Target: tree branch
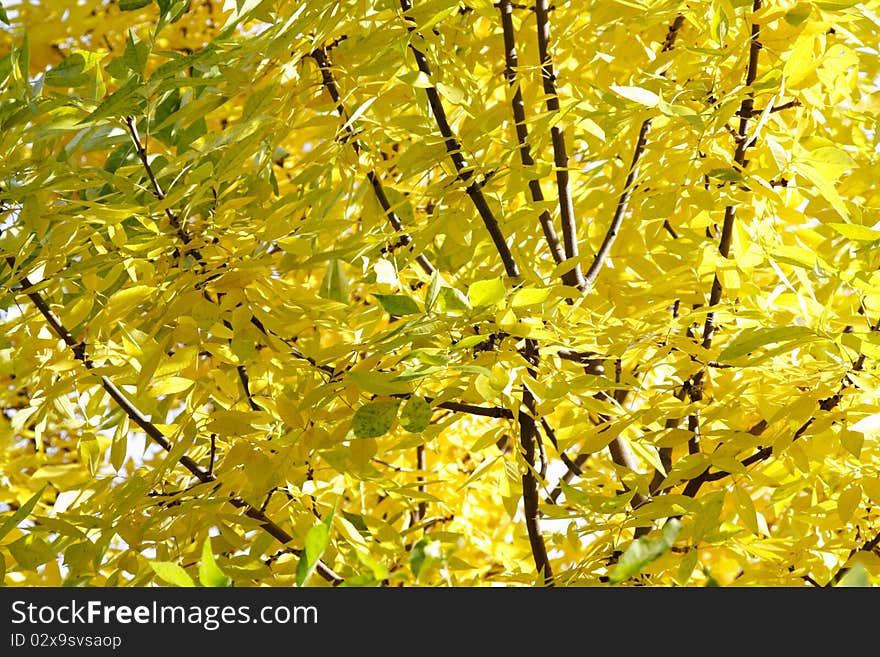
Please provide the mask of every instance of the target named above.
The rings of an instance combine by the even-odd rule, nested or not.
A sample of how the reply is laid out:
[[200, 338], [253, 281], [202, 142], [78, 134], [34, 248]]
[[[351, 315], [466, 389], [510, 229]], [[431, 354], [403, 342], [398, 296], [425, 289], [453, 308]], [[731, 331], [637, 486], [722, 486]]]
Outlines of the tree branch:
[[[740, 121], [735, 144], [734, 162], [737, 169], [744, 169], [746, 165], [745, 155], [748, 147], [748, 123], [754, 107], [754, 95], [751, 89], [740, 105]], [[717, 271], [714, 275], [709, 302], [710, 309], [706, 316], [701, 345], [706, 350], [710, 349], [716, 329], [714, 307], [721, 301], [723, 290]], [[719, 254], [726, 259], [730, 257], [733, 227], [737, 208], [734, 204], [726, 205], [722, 232], [719, 244]], [[760, 29], [759, 24], [752, 24], [749, 52], [749, 59], [746, 74], [746, 86], [751, 87], [757, 77], [758, 57], [761, 47], [758, 40]], [[688, 397], [693, 403], [702, 400], [703, 380], [707, 371], [705, 365], [686, 383], [688, 390]], [[698, 422], [695, 415], [688, 418], [688, 428], [695, 433], [689, 444], [689, 453], [693, 454], [699, 451], [698, 438]], [[753, 14], [761, 8], [761, 0], [753, 0]]]
[[[873, 539], [865, 542], [861, 547], [851, 550], [850, 554], [844, 563], [848, 562], [853, 556], [859, 552], [872, 552], [876, 551], [880, 542], [880, 532], [878, 532]], [[849, 567], [840, 567], [826, 586], [830, 586], [838, 584], [850, 569]]]
[[[319, 48], [311, 53], [321, 72], [323, 85], [336, 105], [337, 112], [346, 122], [343, 128], [346, 137], [345, 141], [350, 144], [355, 154], [359, 155], [362, 149], [360, 142], [355, 137], [355, 131], [349, 123], [349, 117], [341, 100], [341, 96], [332, 73], [332, 66], [326, 48]], [[409, 246], [412, 242], [412, 238], [405, 229], [402, 222], [394, 210], [388, 198], [380, 179], [375, 170], [371, 169], [366, 175], [374, 194], [391, 226], [401, 234], [400, 241], [404, 246]], [[419, 254], [415, 259], [425, 273], [430, 276], [437, 270], [424, 254]]]
[[[505, 59], [505, 76], [513, 92], [511, 103], [519, 149], [521, 163], [530, 173], [534, 171], [535, 163], [528, 140], [528, 134], [523, 97], [516, 75], [518, 60], [512, 17], [513, 5], [510, 0], [502, 0], [497, 4], [500, 11], [503, 34]], [[556, 264], [562, 263], [565, 257], [548, 210], [543, 209], [538, 218], [553, 258]], [[545, 201], [540, 181], [530, 174], [528, 184], [532, 199], [536, 203], [541, 204]], [[578, 286], [576, 270], [572, 270], [563, 275], [563, 283]]]
[[[652, 120], [649, 116], [641, 125], [628, 172], [623, 189], [619, 197], [611, 223], [596, 254], [584, 278], [584, 287], [586, 291], [592, 289], [618, 234], [624, 216], [627, 211], [634, 183], [638, 173], [640, 160], [645, 150]], [[684, 15], [678, 14], [669, 27], [661, 52], [666, 52], [673, 48], [678, 34], [684, 22]], [[667, 221], [665, 225], [674, 237], [675, 233]]]
[[[540, 517], [538, 485], [535, 470], [535, 454], [538, 437], [535, 419], [536, 411], [536, 400], [527, 385], [523, 384], [522, 403], [526, 410], [518, 413], [520, 432], [520, 439], [525, 466], [521, 479], [524, 515], [532, 553], [536, 568], [543, 577], [545, 586], [554, 586], [554, 577], [540, 525]], [[530, 365], [529, 374], [534, 378], [539, 356], [537, 342], [526, 338], [524, 356]]]
[[[148, 155], [137, 131], [135, 121], [133, 117], [127, 116], [124, 121], [126, 125], [138, 156], [145, 170], [153, 188], [153, 193], [158, 200], [163, 201], [166, 197], [165, 193], [161, 187], [153, 171], [148, 159]], [[189, 245], [191, 238], [184, 228], [178, 217], [171, 209], [166, 207], [164, 211], [170, 223], [177, 233], [184, 245]], [[202, 260], [200, 253], [195, 249], [191, 249], [191, 253], [199, 260]]]
[[[496, 219], [482, 191], [482, 186], [474, 177], [474, 170], [470, 168], [461, 152], [461, 147], [451, 128], [437, 88], [433, 85], [425, 89], [429, 105], [444, 142], [448, 154], [455, 168], [458, 180], [466, 186], [466, 192], [471, 199], [481, 218], [501, 258], [507, 275], [512, 278], [517, 278], [521, 275], [519, 269]], [[409, 47], [414, 56], [419, 70], [431, 79], [432, 76], [431, 67], [425, 54], [410, 41]], [[400, 6], [405, 14], [412, 8], [412, 0], [400, 0]], [[411, 19], [407, 17], [408, 29], [412, 34], [417, 30]]]
[[[742, 101], [739, 112], [740, 118], [734, 161], [737, 169], [744, 169], [746, 165], [745, 157], [748, 146], [748, 125], [754, 106], [754, 93], [750, 91]], [[758, 58], [761, 47], [759, 40], [760, 28], [759, 24], [752, 24], [749, 52], [749, 57], [745, 85], [750, 88], [757, 77]], [[719, 252], [723, 258], [728, 259], [732, 241], [732, 233], [737, 208], [734, 204], [726, 205], [721, 237], [719, 243]], [[714, 311], [710, 310], [706, 317], [704, 326], [702, 346], [708, 350], [711, 345], [716, 328]], [[710, 295], [709, 306], [714, 307], [720, 302], [723, 292], [721, 283], [716, 272], [714, 277]], [[758, 12], [761, 7], [761, 0], [753, 0], [753, 13]], [[701, 379], [703, 370], [698, 375]]]
[[[558, 123], [552, 126], [551, 134], [562, 230], [566, 259], [576, 258], [579, 254], [577, 228], [569, 182], [568, 158], [563, 130]], [[546, 107], [549, 112], [557, 114], [560, 110], [560, 106], [552, 58], [549, 51], [550, 30], [548, 13], [549, 9], [549, 0], [537, 0], [535, 5], [538, 45], [543, 87], [546, 98]], [[575, 263], [573, 269], [568, 272], [566, 283], [584, 289], [585, 285], [579, 264]]]
[[[75, 339], [61, 321], [57, 318], [39, 292], [29, 290], [34, 286], [25, 275], [20, 281], [22, 290], [35, 306], [56, 335], [70, 348], [76, 358], [89, 370], [94, 370], [95, 364], [85, 355], [85, 343]], [[143, 430], [145, 434], [167, 452], [171, 452], [174, 446], [161, 432], [156, 425], [149, 420], [106, 375], [98, 375], [102, 386], [109, 396], [128, 417]], [[231, 496], [227, 501], [237, 508], [243, 509], [246, 516], [258, 521], [263, 530], [284, 544], [291, 542], [294, 538], [268, 517], [264, 512], [237, 496]], [[189, 456], [183, 455], [178, 458], [179, 463], [202, 483], [218, 481], [216, 475], [202, 467]], [[325, 564], [319, 563], [317, 568], [322, 577], [335, 585], [340, 583], [344, 580]], [[14, 258], [7, 257], [7, 261], [14, 269], [15, 265]], [[295, 554], [300, 554], [301, 550], [296, 550]]]

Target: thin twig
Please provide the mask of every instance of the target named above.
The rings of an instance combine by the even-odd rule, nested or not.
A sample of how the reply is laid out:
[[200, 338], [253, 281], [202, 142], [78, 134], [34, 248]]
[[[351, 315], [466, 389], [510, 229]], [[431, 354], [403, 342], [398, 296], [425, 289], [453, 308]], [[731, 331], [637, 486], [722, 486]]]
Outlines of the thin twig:
[[[505, 57], [505, 76], [513, 92], [511, 103], [519, 149], [520, 159], [524, 167], [530, 172], [528, 184], [532, 199], [537, 204], [543, 204], [544, 197], [540, 182], [533, 174], [535, 163], [528, 140], [528, 134], [523, 97], [520, 85], [516, 77], [516, 71], [518, 67], [518, 59], [512, 17], [513, 5], [510, 0], [502, 0], [498, 4], [501, 15]], [[539, 216], [539, 221], [554, 261], [559, 265], [566, 257], [561, 246], [548, 209], [543, 209]], [[574, 285], [578, 284], [574, 269], [563, 275], [563, 282]]]
[[[32, 290], [33, 285], [25, 275], [20, 281], [23, 291], [42, 315], [52, 330], [71, 350], [74, 356], [78, 360], [89, 370], [94, 370], [95, 365], [86, 355], [84, 342], [76, 340], [60, 320], [53, 313], [40, 293]], [[106, 392], [131, 420], [141, 428], [145, 434], [167, 452], [171, 452], [174, 446], [162, 433], [106, 375], [99, 375], [100, 382]], [[246, 516], [258, 521], [263, 530], [284, 544], [293, 541], [293, 537], [268, 517], [264, 512], [237, 496], [231, 496], [226, 500], [232, 505], [243, 510]], [[212, 471], [206, 470], [190, 457], [183, 454], [176, 460], [202, 483], [218, 481]], [[340, 583], [344, 580], [325, 564], [319, 563], [317, 568], [322, 577], [335, 585]], [[14, 269], [15, 265], [14, 258], [7, 256], [7, 261]]]
[[[533, 558], [538, 572], [543, 576], [545, 586], [554, 586], [554, 577], [540, 525], [540, 517], [538, 485], [535, 470], [535, 451], [538, 434], [535, 419], [536, 399], [526, 384], [522, 386], [522, 403], [526, 411], [519, 411], [520, 441], [525, 462], [525, 468], [521, 477], [524, 516]], [[539, 357], [537, 342], [526, 338], [524, 356], [529, 364], [529, 374], [534, 377]]]
[[[737, 169], [742, 170], [746, 165], [746, 151], [749, 146], [747, 137], [749, 122], [754, 106], [754, 95], [751, 88], [741, 103], [739, 128], [737, 134], [734, 162]], [[701, 344], [703, 349], [710, 350], [716, 328], [714, 307], [720, 303], [724, 291], [717, 271], [714, 275], [709, 302], [710, 309], [706, 316]], [[752, 24], [749, 51], [749, 59], [746, 74], [746, 87], [750, 88], [757, 78], [758, 60], [761, 45], [759, 41], [760, 29], [759, 24]], [[721, 237], [719, 241], [719, 254], [725, 259], [729, 259], [732, 242], [733, 229], [737, 207], [732, 203], [726, 206]], [[701, 401], [703, 397], [703, 382], [707, 369], [703, 367], [685, 384], [688, 389], [688, 397], [693, 402]], [[695, 432], [693, 442], [697, 439], [696, 428], [698, 424], [692, 416], [688, 421], [689, 428], [693, 427]], [[753, 0], [753, 14], [761, 9], [761, 0]], [[689, 446], [689, 453], [694, 453], [693, 444]], [[688, 484], [686, 491], [691, 490], [692, 486]]]
[[[323, 85], [336, 105], [336, 110], [345, 123], [343, 130], [345, 134], [345, 141], [350, 144], [355, 154], [359, 155], [362, 150], [362, 146], [356, 138], [354, 129], [349, 120], [349, 116], [342, 102], [338, 87], [332, 72], [332, 65], [326, 48], [319, 48], [311, 53], [321, 72]], [[402, 222], [394, 210], [377, 173], [371, 169], [366, 175], [374, 194], [391, 226], [401, 234], [400, 241], [404, 246], [409, 246], [412, 242], [412, 238], [405, 229]], [[419, 254], [415, 259], [425, 273], [430, 276], [437, 270], [424, 254]]]
[[[875, 552], [880, 544], [880, 532], [878, 532], [873, 539], [865, 542], [861, 547], [851, 550], [849, 556], [844, 562], [845, 565], [853, 556], [859, 552]], [[849, 567], [840, 567], [835, 573], [829, 582], [826, 586], [830, 586], [838, 584], [850, 569]]]
[[[600, 246], [593, 259], [592, 263], [584, 277], [584, 286], [587, 291], [592, 289], [599, 274], [617, 237], [619, 230], [628, 207], [631, 194], [639, 169], [639, 163], [647, 144], [647, 139], [653, 119], [649, 117], [642, 122], [633, 152], [629, 169], [623, 188], [618, 200], [612, 220]], [[673, 49], [678, 34], [684, 23], [684, 15], [678, 14], [668, 29], [661, 53]], [[667, 221], [663, 224], [672, 235], [677, 236]]]
[[[501, 258], [507, 275], [512, 278], [519, 278], [520, 271], [498, 223], [482, 191], [482, 185], [474, 178], [474, 170], [469, 166], [461, 152], [461, 146], [450, 125], [437, 88], [434, 85], [424, 88], [432, 114], [443, 138], [445, 147], [456, 171], [457, 179], [466, 186], [465, 191], [471, 199], [487, 230]], [[432, 78], [432, 70], [426, 55], [410, 41], [409, 47], [414, 56], [419, 71]], [[412, 0], [400, 0], [400, 5], [405, 15], [412, 9]], [[413, 33], [416, 29], [411, 17], [406, 17], [408, 30]]]
[[[558, 122], [551, 127], [551, 139], [553, 151], [561, 222], [566, 259], [575, 259], [579, 254], [576, 221], [574, 217], [574, 208], [569, 183], [569, 167], [564, 132]], [[550, 31], [549, 16], [549, 0], [537, 0], [535, 7], [537, 26], [537, 36], [543, 88], [548, 112], [559, 113], [560, 106], [552, 57], [549, 50]], [[568, 272], [567, 283], [583, 290], [586, 284], [583, 278], [579, 263], [575, 263], [573, 269]]]
[[[145, 170], [153, 188], [153, 194], [158, 200], [163, 201], [166, 197], [164, 190], [162, 189], [150, 164], [146, 150], [139, 136], [134, 118], [128, 115], [124, 120], [129, 132], [137, 154]], [[178, 216], [170, 208], [166, 207], [164, 211], [171, 224], [175, 229], [179, 237], [185, 246], [190, 244], [191, 238], [184, 228]], [[197, 250], [191, 249], [191, 253], [199, 260], [203, 260]]]
[[[418, 491], [423, 494], [426, 492], [425, 478], [423, 474], [426, 470], [426, 451], [424, 445], [418, 445], [416, 449], [416, 467], [420, 474], [417, 476], [418, 486]], [[427, 502], [421, 499], [418, 504], [417, 508], [414, 514], [414, 524], [420, 522], [426, 517], [427, 507]]]

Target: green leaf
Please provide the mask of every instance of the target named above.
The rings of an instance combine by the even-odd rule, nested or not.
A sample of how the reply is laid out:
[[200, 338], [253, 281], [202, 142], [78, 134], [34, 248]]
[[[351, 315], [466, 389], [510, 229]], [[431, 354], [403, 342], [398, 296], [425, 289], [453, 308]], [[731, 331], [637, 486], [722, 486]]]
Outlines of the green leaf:
[[437, 307], [440, 312], [451, 314], [459, 314], [472, 309], [468, 300], [458, 289], [443, 286], [441, 289], [437, 301]]
[[152, 561], [148, 563], [158, 577], [170, 585], [180, 587], [194, 587], [195, 584], [190, 576], [182, 567], [175, 563], [171, 562], [166, 562]]
[[374, 294], [385, 311], [394, 316], [400, 316], [419, 313], [419, 307], [413, 299], [405, 295], [391, 294], [392, 295], [378, 294]]
[[393, 400], [391, 401], [371, 401], [358, 408], [352, 419], [352, 430], [357, 438], [372, 438], [382, 436], [390, 430], [397, 416], [399, 401]]
[[807, 327], [796, 326], [765, 328], [761, 327], [743, 330], [728, 343], [718, 356], [718, 361], [727, 362], [745, 355], [763, 346], [778, 343], [792, 343], [789, 347], [794, 348], [795, 343], [808, 342], [819, 338], [813, 330]]
[[455, 370], [473, 374], [483, 375], [492, 378], [493, 376], [492, 372], [485, 367], [476, 365], [454, 365], [449, 368]]
[[723, 46], [725, 38], [728, 32], [729, 26], [729, 20], [727, 14], [721, 5], [716, 3], [714, 6], [714, 10], [711, 19], [711, 29], [716, 41]]
[[34, 534], [26, 534], [10, 544], [6, 546], [19, 567], [23, 569], [32, 570], [49, 561], [57, 557], [55, 549], [42, 538]]
[[130, 11], [138, 9], [146, 6], [151, 4], [152, 0], [119, 0], [119, 7], [121, 11]]
[[129, 72], [139, 76], [143, 75], [150, 49], [149, 45], [141, 40], [133, 30], [129, 30], [126, 48], [123, 54], [111, 61], [104, 69], [115, 78], [120, 79], [127, 79]]
[[405, 370], [400, 374], [391, 379], [392, 382], [399, 382], [401, 383], [413, 381], [425, 378], [443, 370], [443, 368], [438, 366], [428, 365], [423, 365], [413, 368], [409, 368]]
[[647, 565], [667, 552], [672, 546], [681, 528], [681, 522], [673, 517], [664, 525], [661, 536], [657, 538], [642, 537], [632, 542], [621, 557], [610, 577], [611, 583], [618, 583], [628, 579], [639, 572]]
[[408, 393], [411, 387], [395, 382], [397, 376], [391, 372], [354, 371], [347, 374], [347, 378], [349, 379], [362, 389], [367, 392], [378, 395], [390, 395]]
[[425, 547], [427, 546], [428, 542], [427, 538], [421, 538], [413, 547], [410, 554], [410, 567], [417, 581], [428, 557], [425, 553]]
[[298, 564], [296, 575], [296, 582], [299, 587], [303, 586], [321, 558], [329, 542], [330, 528], [335, 510], [335, 506], [323, 521], [311, 527], [306, 534], [303, 551]]
[[424, 398], [413, 396], [404, 405], [400, 415], [400, 425], [407, 431], [414, 433], [419, 433], [429, 426], [432, 415], [432, 411], [431, 407]]
[[44, 83], [49, 86], [64, 87], [77, 87], [88, 83], [90, 78], [85, 72], [87, 63], [85, 57], [80, 53], [75, 53], [66, 57], [58, 65], [47, 71], [44, 77]]
[[858, 563], [851, 567], [836, 585], [838, 587], [872, 587], [870, 576], [868, 572], [863, 565]]
[[210, 536], [204, 540], [201, 559], [199, 566], [199, 580], [203, 587], [227, 587], [231, 585], [232, 580], [222, 572], [216, 563], [212, 550]]
[[[6, 13], [5, 9], [1, 4], [0, 7], [0, 22], [2, 22], [5, 24], [10, 25], [10, 22]], [[2, 578], [0, 578], [0, 582], [2, 582]]]
[[689, 107], [677, 105], [671, 105], [661, 100], [659, 104], [659, 109], [664, 115], [678, 117], [683, 119], [698, 128], [703, 128], [703, 122], [698, 113], [693, 109]]
[[176, 22], [185, 14], [192, 0], [156, 0], [159, 6], [161, 17], [157, 30], [158, 31], [167, 24], [172, 24]]
[[90, 114], [77, 123], [80, 125], [96, 121], [111, 116], [121, 116], [137, 114], [137, 109], [145, 100], [141, 93], [141, 84], [137, 77], [133, 77], [111, 94]]
[[343, 269], [342, 262], [336, 258], [328, 262], [327, 269], [321, 285], [321, 296], [325, 298], [348, 304], [349, 299], [349, 283]]
[[426, 312], [430, 312], [437, 300], [441, 287], [439, 274], [435, 271], [432, 276], [426, 292], [424, 303]]
[[14, 512], [10, 517], [6, 518], [2, 525], [0, 525], [0, 540], [2, 540], [11, 530], [15, 528], [29, 515], [40, 499], [48, 484], [44, 484], [40, 489]]
[[473, 282], [468, 289], [468, 299], [472, 307], [487, 306], [491, 306], [503, 300], [506, 295], [506, 289], [502, 280], [498, 277], [489, 280]]
[[712, 178], [727, 182], [742, 182], [744, 178], [743, 174], [739, 171], [733, 168], [716, 168], [707, 172], [707, 175]]

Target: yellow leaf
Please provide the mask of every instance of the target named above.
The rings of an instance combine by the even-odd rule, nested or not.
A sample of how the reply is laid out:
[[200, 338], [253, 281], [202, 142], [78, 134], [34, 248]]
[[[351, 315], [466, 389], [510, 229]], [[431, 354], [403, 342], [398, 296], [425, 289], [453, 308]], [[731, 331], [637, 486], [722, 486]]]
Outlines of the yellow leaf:
[[610, 85], [610, 89], [619, 95], [626, 99], [652, 108], [657, 106], [660, 101], [660, 97], [656, 94], [640, 87], [628, 86]]
[[760, 530], [754, 505], [748, 492], [739, 485], [735, 485], [733, 489], [733, 497], [737, 512], [744, 525], [754, 534], [759, 534]]
[[848, 487], [838, 496], [837, 507], [837, 511], [839, 516], [844, 523], [849, 522], [861, 500], [862, 494], [862, 488], [857, 484], [853, 484]]
[[157, 395], [163, 395], [179, 393], [189, 389], [194, 383], [191, 379], [175, 376], [169, 376], [158, 381], [152, 388], [152, 392]]

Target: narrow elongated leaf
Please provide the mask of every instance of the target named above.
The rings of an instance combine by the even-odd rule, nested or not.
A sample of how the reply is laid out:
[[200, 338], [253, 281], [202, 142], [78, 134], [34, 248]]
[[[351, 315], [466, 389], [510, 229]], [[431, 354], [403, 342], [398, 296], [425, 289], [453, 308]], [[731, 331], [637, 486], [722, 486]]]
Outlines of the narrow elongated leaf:
[[321, 295], [326, 298], [344, 303], [348, 303], [349, 299], [349, 283], [340, 260], [334, 259], [328, 262], [326, 272], [321, 287]]
[[661, 536], [656, 538], [643, 537], [633, 541], [623, 554], [610, 577], [611, 583], [618, 583], [630, 578], [639, 572], [650, 563], [670, 550], [681, 528], [681, 522], [673, 517], [663, 527]]
[[757, 328], [744, 330], [732, 339], [717, 357], [722, 362], [730, 361], [745, 355], [761, 347], [772, 344], [781, 343], [805, 343], [819, 338], [815, 332], [807, 327], [797, 326], [787, 327]]
[[9, 532], [20, 524], [32, 511], [40, 499], [48, 484], [45, 484], [35, 493], [10, 516], [6, 518], [0, 526], [0, 540], [2, 540]]
[[627, 86], [611, 85], [610, 89], [619, 95], [626, 99], [652, 108], [657, 106], [660, 101], [660, 97], [655, 93], [643, 88], [632, 86]]
[[405, 295], [393, 294], [394, 295], [376, 294], [375, 296], [384, 310], [390, 314], [396, 316], [415, 314], [419, 312], [419, 307], [413, 299]]
[[146, 6], [151, 4], [152, 0], [119, 0], [119, 7], [121, 11], [132, 11]]
[[296, 582], [299, 587], [304, 585], [320, 560], [329, 543], [330, 529], [335, 510], [335, 506], [323, 521], [313, 526], [308, 530], [304, 542], [304, 547], [298, 565], [296, 573]]
[[199, 580], [203, 587], [226, 587], [230, 585], [232, 580], [221, 571], [216, 562], [212, 550], [210, 537], [204, 540], [201, 558], [199, 565]]
[[195, 584], [190, 576], [182, 567], [175, 563], [171, 562], [150, 561], [149, 565], [160, 579], [169, 584], [179, 587], [194, 587]]

